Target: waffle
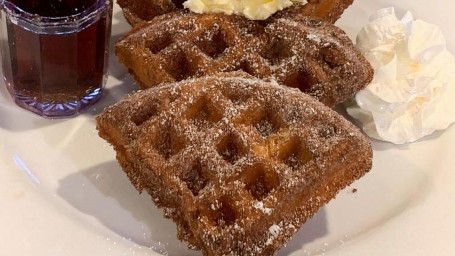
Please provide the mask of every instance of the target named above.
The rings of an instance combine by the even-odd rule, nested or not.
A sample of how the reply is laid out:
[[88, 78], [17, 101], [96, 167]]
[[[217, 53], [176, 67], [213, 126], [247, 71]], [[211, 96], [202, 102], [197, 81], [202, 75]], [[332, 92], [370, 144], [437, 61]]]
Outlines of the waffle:
[[334, 23], [340, 18], [346, 8], [347, 9], [353, 2], [353, 0], [308, 0], [308, 3], [305, 5], [294, 5], [290, 7], [285, 9], [281, 12], [277, 12], [274, 17], [287, 17], [289, 18], [303, 16], [308, 16], [320, 18], [328, 22]]
[[[133, 26], [153, 19], [154, 17], [183, 9], [183, 3], [186, 0], [118, 0], [118, 3], [122, 8], [125, 17], [129, 23]], [[289, 17], [293, 17], [298, 15], [305, 16], [311, 16], [320, 18], [333, 23], [339, 18], [347, 7], [352, 4], [353, 0], [309, 0], [307, 5], [294, 5], [281, 13], [279, 11], [276, 15]]]
[[284, 87], [238, 73], [232, 74], [223, 73], [215, 76], [210, 76], [173, 83], [135, 93], [113, 106], [107, 108], [97, 119], [97, 127], [100, 136], [112, 144], [117, 152], [117, 159], [134, 186], [140, 191], [148, 191], [157, 206], [164, 209], [164, 215], [177, 223], [179, 239], [189, 242], [190, 248], [202, 250], [204, 256], [225, 255], [241, 256], [248, 255], [273, 255], [301, 226], [342, 189], [365, 174], [371, 167], [372, 150], [368, 140], [350, 123], [329, 108], [297, 90]]
[[299, 17], [292, 20], [284, 18], [275, 19], [268, 22], [253, 22], [239, 16], [218, 14], [196, 14], [179, 12], [158, 17], [144, 25], [135, 28], [116, 43], [116, 53], [120, 60], [129, 70], [139, 83], [142, 89], [153, 87], [165, 82], [175, 82], [191, 77], [198, 77], [223, 72], [241, 70], [261, 79], [274, 80], [286, 86], [298, 88], [329, 106], [345, 101], [367, 85], [372, 80], [373, 70], [368, 62], [357, 50], [343, 31], [331, 24], [315, 18]]

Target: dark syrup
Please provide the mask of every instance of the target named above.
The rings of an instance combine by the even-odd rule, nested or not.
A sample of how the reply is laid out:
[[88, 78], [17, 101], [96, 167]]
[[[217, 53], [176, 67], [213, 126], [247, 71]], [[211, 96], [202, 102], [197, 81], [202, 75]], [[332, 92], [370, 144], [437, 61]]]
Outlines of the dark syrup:
[[47, 1], [39, 0], [10, 0], [10, 2], [14, 4], [18, 7], [27, 12], [41, 16], [48, 17], [61, 17], [73, 15], [77, 14], [90, 7], [95, 4], [96, 0], [45, 0]]
[[[81, 99], [102, 86], [104, 74], [104, 66], [106, 46], [106, 14], [104, 16], [89, 26], [77, 31], [62, 34], [44, 33], [36, 33], [15, 24], [8, 19], [6, 24], [11, 62], [11, 72], [5, 72], [5, 78], [17, 97], [30, 98], [37, 102], [49, 104], [76, 101]], [[91, 7], [96, 1], [92, 0], [53, 0], [49, 1], [35, 0], [17, 1], [12, 2], [25, 11], [45, 17], [60, 17], [78, 14]], [[7, 78], [8, 73], [12, 76]]]

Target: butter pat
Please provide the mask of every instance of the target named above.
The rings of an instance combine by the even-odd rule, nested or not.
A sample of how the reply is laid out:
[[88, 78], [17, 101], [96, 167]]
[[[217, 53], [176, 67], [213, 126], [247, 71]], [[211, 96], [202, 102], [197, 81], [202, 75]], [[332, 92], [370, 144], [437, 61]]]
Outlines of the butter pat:
[[262, 20], [266, 19], [276, 12], [295, 4], [306, 4], [308, 0], [186, 0], [183, 4], [185, 8], [187, 8], [196, 13], [209, 13], [216, 12], [214, 13], [237, 14], [242, 15], [252, 20]]
[[375, 71], [375, 75], [371, 84], [365, 89], [357, 93], [355, 97], [355, 102], [348, 103], [347, 113], [359, 121], [364, 131], [371, 137], [397, 144], [409, 143], [417, 140], [438, 130], [446, 129], [451, 123], [455, 122], [455, 57], [447, 50], [445, 39], [440, 29], [436, 26], [421, 20], [414, 20], [409, 11], [400, 21], [396, 16], [393, 8], [386, 8], [378, 11], [370, 18], [370, 22], [359, 33], [357, 39], [357, 47], [371, 63]]

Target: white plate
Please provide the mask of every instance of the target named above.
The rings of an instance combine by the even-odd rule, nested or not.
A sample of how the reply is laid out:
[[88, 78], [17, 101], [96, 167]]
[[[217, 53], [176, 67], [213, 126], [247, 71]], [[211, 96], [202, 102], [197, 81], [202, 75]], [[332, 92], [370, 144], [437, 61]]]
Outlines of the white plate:
[[[115, 153], [109, 145], [96, 135], [94, 118], [104, 107], [113, 103], [135, 88], [125, 69], [111, 56], [111, 72], [105, 97], [92, 109], [76, 118], [61, 120], [50, 120], [41, 118], [23, 110], [13, 104], [4, 86], [0, 86], [0, 255], [33, 255], [42, 256], [65, 255], [159, 255], [200, 255], [200, 253], [186, 250], [186, 245], [176, 241], [176, 229], [171, 221], [163, 218], [160, 210], [155, 208], [146, 194], [139, 195], [129, 182], [115, 160]], [[305, 224], [301, 230], [278, 255], [455, 255], [454, 239], [455, 233], [455, 127], [451, 126], [447, 131], [437, 133], [416, 143], [400, 146], [374, 141], [374, 167], [369, 174], [340, 193], [338, 197], [320, 210], [316, 216]], [[439, 25], [446, 34], [450, 49], [455, 52], [455, 33], [453, 29], [455, 4], [444, 0], [433, 1], [411, 0], [394, 1], [390, 0], [357, 0], [338, 23], [352, 38], [367, 20], [368, 15], [380, 8], [394, 5], [399, 15], [409, 8], [417, 17]], [[113, 36], [114, 40], [129, 29], [117, 7], [114, 14]]]

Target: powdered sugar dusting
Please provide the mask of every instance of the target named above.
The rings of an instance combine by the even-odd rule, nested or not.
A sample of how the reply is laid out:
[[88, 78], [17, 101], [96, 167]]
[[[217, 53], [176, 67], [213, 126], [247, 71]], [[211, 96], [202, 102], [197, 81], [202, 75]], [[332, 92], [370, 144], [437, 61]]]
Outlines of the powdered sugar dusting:
[[178, 227], [178, 237], [203, 251], [204, 255], [226, 255], [236, 250], [233, 255], [261, 255], [265, 252], [274, 252], [294, 234], [302, 224], [341, 189], [366, 172], [371, 166], [371, 148], [369, 143], [355, 127], [329, 108], [297, 90], [253, 78], [241, 72], [195, 78], [142, 91], [129, 96], [114, 106], [107, 108], [97, 120], [100, 135], [113, 144], [117, 152], [117, 158], [133, 184], [139, 191], [146, 190], [158, 206], [166, 209], [165, 216], [174, 220]]
[[273, 240], [277, 238], [278, 237], [281, 230], [281, 227], [275, 224], [274, 224], [269, 228], [270, 236], [266, 242], [265, 244], [267, 245], [271, 245]]
[[257, 202], [252, 206], [256, 209], [260, 210], [264, 213], [268, 214], [269, 215], [271, 214], [272, 210], [271, 208], [264, 207], [264, 206], [263, 202]]
[[162, 83], [179, 81], [190, 78], [214, 74], [220, 72], [243, 71], [255, 77], [277, 82], [282, 85], [299, 89], [329, 106], [333, 106], [348, 99], [357, 91], [364, 88], [372, 79], [372, 67], [357, 50], [343, 31], [329, 23], [309, 17], [301, 17], [297, 19], [275, 18], [262, 22], [255, 22], [236, 15], [208, 14], [197, 15], [183, 12], [177, 12], [156, 18], [148, 23], [134, 29], [117, 43], [116, 52], [121, 62], [126, 65], [140, 84], [141, 88], [147, 88], [157, 86]]

